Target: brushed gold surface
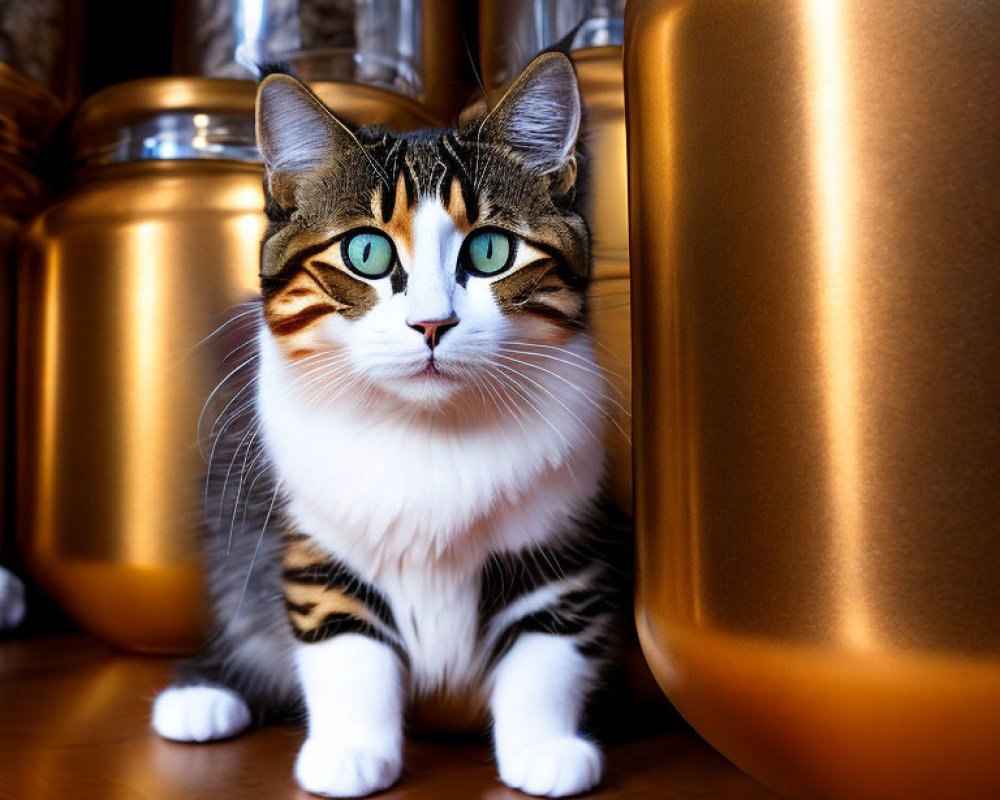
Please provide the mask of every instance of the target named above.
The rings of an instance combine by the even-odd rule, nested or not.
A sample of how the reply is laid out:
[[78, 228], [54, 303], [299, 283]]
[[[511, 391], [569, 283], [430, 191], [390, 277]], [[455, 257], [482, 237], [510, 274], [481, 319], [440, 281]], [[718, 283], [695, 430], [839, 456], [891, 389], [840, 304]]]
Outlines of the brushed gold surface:
[[589, 173], [586, 211], [593, 242], [593, 280], [591, 292], [592, 332], [598, 344], [597, 361], [609, 377], [607, 408], [612, 418], [606, 435], [610, 497], [625, 513], [632, 513], [631, 386], [631, 355], [628, 241], [628, 209], [622, 47], [596, 47], [573, 51], [573, 57], [587, 114], [585, 139]]
[[848, 0], [784, 0], [767, 4], [727, 0], [634, 0], [627, 8], [625, 58], [630, 190], [639, 576], [637, 611], [644, 647], [663, 687], [695, 726], [738, 764], [795, 798], [987, 798], [1000, 796], [1000, 763], [981, 742], [1000, 742], [1000, 581], [996, 580], [1000, 551], [1000, 248], [1000, 156], [994, 142], [1000, 125], [1000, 11], [995, 4]]
[[5, 64], [0, 63], [0, 551], [12, 532], [14, 492], [9, 480], [13, 457], [13, 397], [14, 273], [18, 239], [25, 220], [37, 213], [48, 197], [48, 189], [36, 173], [41, 155], [63, 113], [63, 106], [50, 92], [29, 80]]
[[463, 18], [461, 7], [466, 0], [421, 0], [420, 7], [421, 22], [420, 65], [422, 85], [420, 100], [442, 124], [451, 123], [470, 99], [471, 86], [465, 85], [463, 72], [471, 57], [461, 29]]
[[104, 168], [102, 177], [82, 183], [36, 221], [26, 233], [19, 275], [19, 513], [23, 550], [35, 577], [81, 625], [122, 647], [148, 651], [182, 651], [196, 646], [200, 637], [201, 596], [197, 535], [203, 512], [199, 477], [204, 471], [195, 433], [201, 407], [216, 382], [223, 355], [213, 343], [197, 344], [217, 327], [222, 311], [256, 292], [259, 239], [263, 230], [261, 168], [251, 164], [181, 161], [138, 163]]

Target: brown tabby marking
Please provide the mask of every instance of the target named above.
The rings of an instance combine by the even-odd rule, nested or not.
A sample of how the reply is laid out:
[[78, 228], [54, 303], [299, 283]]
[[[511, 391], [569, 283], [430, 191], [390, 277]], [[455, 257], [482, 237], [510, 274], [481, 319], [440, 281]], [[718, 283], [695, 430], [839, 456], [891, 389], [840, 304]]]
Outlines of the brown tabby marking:
[[583, 299], [579, 291], [572, 290], [558, 274], [556, 262], [552, 259], [545, 259], [528, 265], [493, 283], [491, 287], [502, 313], [510, 315], [524, 313], [543, 317], [562, 329], [575, 332], [583, 329]]
[[329, 590], [322, 586], [304, 586], [286, 582], [285, 595], [290, 621], [299, 638], [315, 633], [331, 615], [345, 614], [351, 617], [371, 623], [373, 619], [366, 606], [360, 600], [348, 596], [341, 591]]
[[329, 579], [333, 576], [328, 569], [329, 556], [306, 537], [295, 536], [288, 539], [283, 560], [284, 574], [284, 593], [290, 621], [297, 638], [307, 640], [319, 638], [319, 632], [332, 618], [339, 621], [348, 618], [368, 624], [375, 623], [375, 617], [367, 605], [359, 598], [348, 594], [343, 587], [332, 585]]
[[284, 285], [274, 293], [264, 307], [265, 319], [278, 344], [290, 359], [294, 360], [310, 355], [323, 346], [322, 340], [315, 338], [317, 323], [328, 315], [339, 310], [340, 306], [331, 300], [305, 270], [298, 269]]
[[469, 217], [470, 216], [466, 205], [460, 182], [457, 177], [453, 177], [448, 191], [444, 200], [446, 209], [458, 228], [462, 233], [467, 235], [472, 227]]
[[305, 569], [318, 563], [324, 562], [330, 557], [308, 537], [300, 535], [289, 535], [286, 540], [286, 546], [284, 552], [283, 566], [285, 570], [294, 570]]
[[398, 639], [398, 632], [391, 609], [379, 592], [326, 552], [307, 536], [289, 533], [285, 538], [283, 565], [283, 588], [286, 608], [293, 634], [300, 642], [320, 642], [340, 633], [359, 633], [383, 641], [397, 652], [404, 664], [408, 664], [408, 657]]
[[[411, 198], [408, 185], [404, 177], [404, 171], [401, 169], [396, 181], [395, 200], [389, 219], [384, 220], [384, 228], [386, 232], [394, 242], [398, 252], [402, 251], [409, 261], [413, 257], [413, 220], [416, 207], [415, 198]], [[382, 191], [380, 190], [372, 201], [373, 216], [377, 216], [380, 212], [382, 201]]]
[[302, 341], [288, 342], [289, 338], [299, 334], [311, 335], [313, 324], [330, 313], [338, 313], [350, 320], [360, 319], [379, 301], [376, 288], [351, 274], [341, 265], [340, 242], [338, 238], [335, 242], [309, 248], [291, 259], [288, 266], [280, 271], [283, 275], [266, 294], [264, 304], [265, 320], [287, 354], [296, 346], [302, 349]]

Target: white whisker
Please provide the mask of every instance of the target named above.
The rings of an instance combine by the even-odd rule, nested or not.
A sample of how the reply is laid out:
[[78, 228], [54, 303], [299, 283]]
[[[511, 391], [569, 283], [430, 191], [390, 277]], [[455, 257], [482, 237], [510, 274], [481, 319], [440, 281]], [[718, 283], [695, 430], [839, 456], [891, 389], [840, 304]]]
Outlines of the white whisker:
[[[563, 376], [557, 373], [535, 364], [498, 353], [498, 357], [513, 362], [542, 371], [562, 381], [576, 392], [593, 407], [608, 419], [631, 444], [631, 439], [611, 413], [600, 404], [591, 398], [589, 394]], [[612, 403], [625, 414], [629, 415], [628, 411], [619, 403], [612, 398], [604, 396], [605, 399]]]

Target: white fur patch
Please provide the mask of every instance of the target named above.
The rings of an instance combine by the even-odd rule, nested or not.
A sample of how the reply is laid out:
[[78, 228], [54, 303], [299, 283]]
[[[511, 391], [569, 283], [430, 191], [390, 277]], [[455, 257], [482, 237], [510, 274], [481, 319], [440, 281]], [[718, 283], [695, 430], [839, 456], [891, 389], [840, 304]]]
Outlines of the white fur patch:
[[23, 584], [16, 576], [0, 566], [0, 630], [12, 629], [16, 627], [22, 622], [26, 612], [25, 599], [25, 589]]
[[363, 796], [387, 787], [397, 780], [402, 770], [402, 737], [404, 694], [402, 669], [395, 654], [386, 646], [366, 636], [345, 634], [320, 643], [297, 646], [296, 658], [309, 716], [308, 736], [299, 753], [295, 768], [296, 779], [303, 788], [313, 793], [333, 797], [352, 797]]
[[[413, 228], [414, 249], [412, 263], [408, 265], [408, 283], [405, 303], [407, 307], [406, 321], [409, 325], [416, 322], [446, 319], [455, 313], [454, 298], [456, 292], [455, 267], [464, 237], [452, 218], [438, 201], [425, 199], [418, 206], [414, 215]], [[448, 270], [443, 265], [451, 265]]]
[[231, 690], [209, 686], [170, 687], [157, 696], [153, 707], [152, 726], [161, 737], [181, 742], [205, 742], [232, 737], [244, 731], [251, 724], [251, 714], [246, 704], [240, 696]]
[[510, 786], [531, 794], [558, 797], [577, 794], [595, 787], [604, 771], [600, 749], [577, 733], [585, 699], [595, 679], [595, 666], [582, 656], [567, 638], [535, 634], [521, 636], [496, 669], [491, 705], [498, 768], [501, 779]]

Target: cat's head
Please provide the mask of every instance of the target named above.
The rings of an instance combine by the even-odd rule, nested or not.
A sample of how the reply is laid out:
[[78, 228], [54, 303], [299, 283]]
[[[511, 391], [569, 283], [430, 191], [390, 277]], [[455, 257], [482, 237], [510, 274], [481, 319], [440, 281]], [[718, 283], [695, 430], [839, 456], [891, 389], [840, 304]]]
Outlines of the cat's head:
[[299, 82], [287, 75], [271, 75], [260, 86], [257, 113], [258, 144], [265, 160], [268, 227], [262, 247], [261, 278], [266, 325], [281, 355], [295, 369], [314, 380], [339, 381], [411, 403], [439, 407], [461, 394], [481, 391], [487, 375], [502, 375], [530, 353], [556, 354], [584, 330], [590, 259], [588, 230], [577, 206], [577, 145], [582, 105], [571, 60], [557, 52], [536, 58], [494, 107], [468, 108], [456, 128], [397, 134], [381, 127], [355, 127], [342, 122]]

